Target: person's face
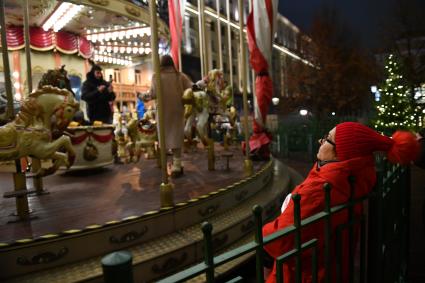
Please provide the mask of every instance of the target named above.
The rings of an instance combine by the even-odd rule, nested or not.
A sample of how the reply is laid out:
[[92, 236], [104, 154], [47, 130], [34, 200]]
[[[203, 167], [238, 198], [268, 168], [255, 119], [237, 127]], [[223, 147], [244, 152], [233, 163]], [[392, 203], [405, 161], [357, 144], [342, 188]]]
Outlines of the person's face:
[[94, 75], [96, 79], [101, 79], [102, 77], [102, 72], [99, 70], [95, 70]]
[[318, 152], [317, 155], [317, 159], [321, 161], [326, 161], [337, 160], [335, 145], [335, 136], [336, 128], [334, 127], [328, 134], [328, 135], [320, 139], [319, 140], [320, 147]]

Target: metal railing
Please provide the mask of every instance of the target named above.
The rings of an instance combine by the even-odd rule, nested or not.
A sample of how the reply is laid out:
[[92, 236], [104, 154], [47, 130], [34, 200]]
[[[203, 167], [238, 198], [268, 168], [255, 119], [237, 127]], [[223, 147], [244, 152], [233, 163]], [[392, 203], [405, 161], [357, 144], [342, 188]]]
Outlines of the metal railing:
[[[363, 282], [404, 282], [407, 272], [408, 233], [409, 181], [409, 168], [395, 165], [389, 165], [379, 157], [377, 165], [378, 181], [373, 191], [368, 195], [358, 198], [354, 198], [355, 184], [354, 178], [349, 178], [351, 192], [347, 203], [331, 207], [331, 187], [328, 183], [324, 185], [325, 203], [323, 211], [307, 218], [301, 219], [300, 195], [296, 194], [291, 197], [294, 203], [294, 224], [263, 238], [262, 234], [263, 220], [261, 207], [257, 205], [252, 208], [255, 221], [255, 240], [237, 248], [216, 256], [213, 253], [212, 234], [213, 226], [206, 221], [202, 225], [204, 248], [204, 261], [180, 272], [158, 281], [162, 283], [171, 282], [183, 282], [205, 273], [206, 282], [215, 282], [215, 268], [249, 253], [255, 252], [256, 264], [256, 282], [264, 282], [263, 266], [264, 256], [264, 246], [284, 237], [292, 236], [294, 240], [294, 245], [293, 249], [276, 258], [276, 282], [283, 282], [283, 274], [282, 265], [289, 260], [295, 260], [295, 282], [301, 282], [306, 250], [311, 250], [311, 260], [312, 282], [318, 282], [318, 257], [323, 256], [322, 260], [325, 271], [325, 282], [348, 282]], [[302, 243], [302, 229], [320, 221], [324, 223], [323, 252], [322, 256], [318, 246], [319, 241], [316, 237]], [[342, 212], [347, 212], [347, 221], [335, 229], [332, 228], [332, 216]], [[348, 248], [348, 274], [343, 274], [343, 250]], [[355, 207], [364, 202], [368, 203], [367, 208], [360, 214], [355, 212]], [[341, 247], [342, 232], [348, 235], [349, 247]], [[360, 227], [360, 253], [356, 252], [357, 244], [355, 240], [357, 233]], [[243, 277], [237, 276], [228, 282], [243, 282]]]

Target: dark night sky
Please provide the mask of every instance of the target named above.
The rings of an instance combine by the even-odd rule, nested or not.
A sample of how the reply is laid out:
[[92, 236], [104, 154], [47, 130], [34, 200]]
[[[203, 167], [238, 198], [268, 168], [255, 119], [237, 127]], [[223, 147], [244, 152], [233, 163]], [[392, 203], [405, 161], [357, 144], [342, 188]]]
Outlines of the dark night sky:
[[335, 7], [339, 13], [340, 17], [362, 41], [366, 47], [378, 47], [380, 43], [378, 39], [380, 32], [383, 28], [383, 22], [389, 17], [392, 6], [392, 0], [279, 0], [279, 12], [304, 31], [308, 31], [312, 20], [316, 12], [319, 11], [323, 4], [329, 4], [329, 6]]

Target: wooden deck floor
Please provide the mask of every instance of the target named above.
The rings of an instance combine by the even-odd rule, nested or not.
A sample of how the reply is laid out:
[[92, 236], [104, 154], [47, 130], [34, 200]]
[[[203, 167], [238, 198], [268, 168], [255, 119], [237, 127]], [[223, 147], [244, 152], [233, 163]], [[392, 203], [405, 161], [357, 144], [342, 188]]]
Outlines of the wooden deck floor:
[[[9, 215], [15, 211], [15, 199], [0, 198], [0, 242], [7, 242], [18, 239], [34, 237], [50, 233], [56, 233], [70, 229], [80, 229], [91, 224], [101, 224], [113, 220], [117, 220], [134, 215], [140, 215], [146, 212], [159, 209], [159, 187], [161, 179], [161, 172], [156, 164], [156, 160], [143, 160], [137, 164], [113, 165], [96, 170], [62, 173], [44, 178], [44, 187], [51, 193], [47, 195], [29, 197], [30, 207], [37, 218], [27, 222], [7, 223], [13, 218]], [[234, 155], [230, 162], [230, 171], [225, 170], [226, 160], [220, 157], [221, 147], [217, 147], [216, 156], [216, 171], [207, 171], [207, 154], [205, 150], [199, 149], [190, 154], [183, 155], [185, 176], [170, 181], [174, 184], [174, 199], [175, 203], [183, 202], [188, 200], [234, 183], [243, 178], [243, 156], [240, 149], [235, 148], [231, 150]], [[0, 173], [0, 193], [13, 190], [12, 174], [8, 173]], [[259, 162], [254, 162], [254, 170], [258, 170], [264, 163]], [[31, 179], [27, 179], [28, 188], [32, 187]]]

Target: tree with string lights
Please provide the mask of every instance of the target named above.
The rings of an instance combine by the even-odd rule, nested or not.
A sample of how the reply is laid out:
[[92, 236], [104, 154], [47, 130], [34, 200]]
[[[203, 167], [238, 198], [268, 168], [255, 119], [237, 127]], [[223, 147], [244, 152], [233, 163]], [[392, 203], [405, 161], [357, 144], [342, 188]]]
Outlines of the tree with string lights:
[[393, 55], [389, 55], [385, 68], [386, 80], [379, 89], [380, 99], [377, 103], [377, 117], [374, 123], [374, 125], [377, 130], [387, 134], [391, 134], [398, 129], [412, 130], [416, 128], [416, 105], [409, 93], [409, 86], [402, 74], [402, 67], [397, 58]]

